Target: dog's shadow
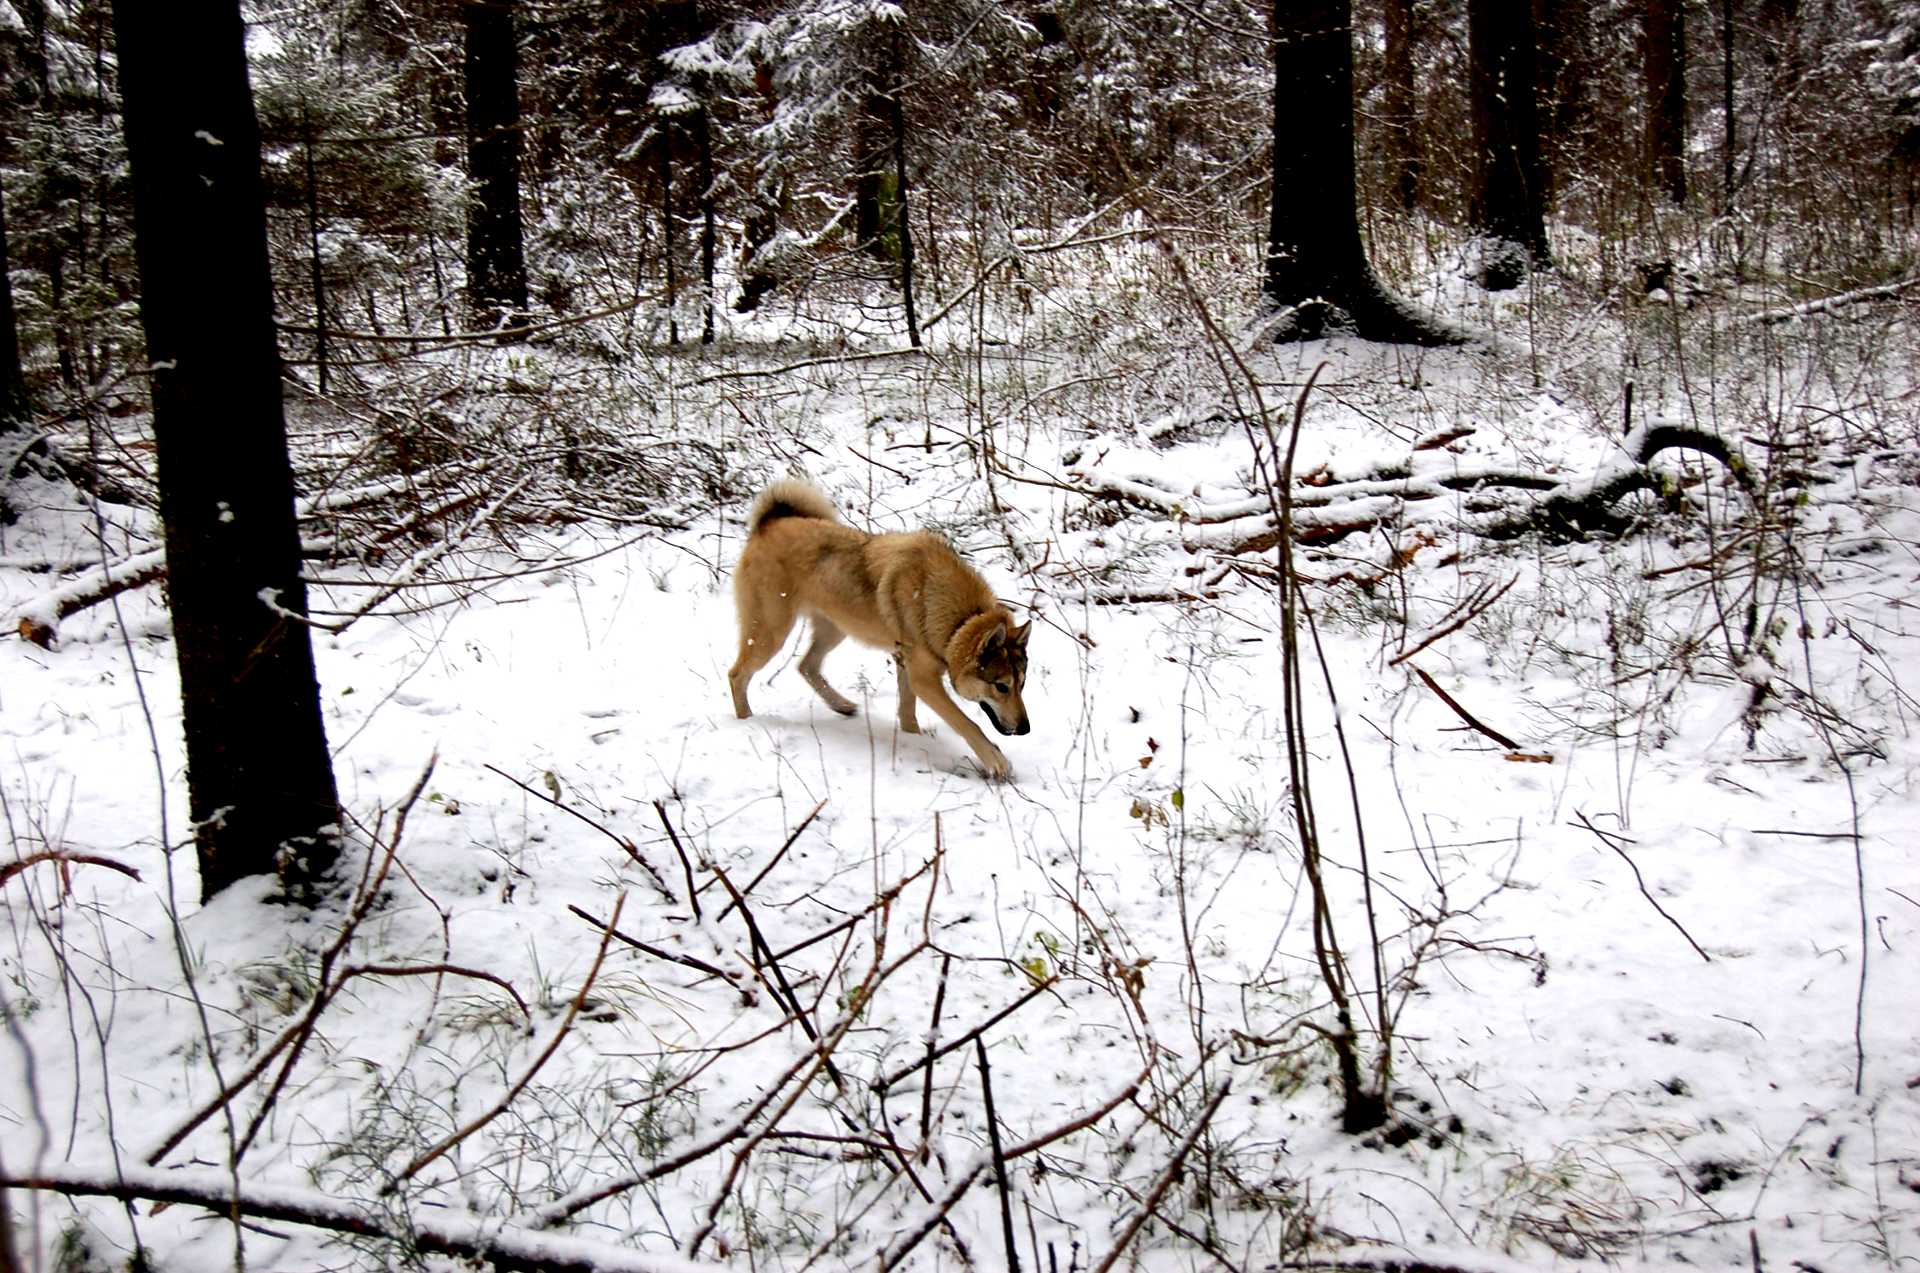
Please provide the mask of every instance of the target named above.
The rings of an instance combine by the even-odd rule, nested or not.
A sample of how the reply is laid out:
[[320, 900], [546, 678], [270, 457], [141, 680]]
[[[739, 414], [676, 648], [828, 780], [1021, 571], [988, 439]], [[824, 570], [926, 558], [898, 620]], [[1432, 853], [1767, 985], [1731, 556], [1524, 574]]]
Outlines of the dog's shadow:
[[[917, 734], [901, 730], [895, 710], [871, 711], [875, 701], [868, 699], [851, 715], [841, 715], [816, 702], [794, 716], [778, 709], [756, 711], [744, 724], [760, 723], [768, 733], [804, 730], [821, 740], [860, 748], [874, 748], [873, 756], [911, 760], [907, 749], [918, 746], [925, 758], [924, 771], [976, 778], [987, 776], [970, 749], [948, 728], [923, 721]], [[890, 708], [890, 702], [882, 698], [880, 706]]]

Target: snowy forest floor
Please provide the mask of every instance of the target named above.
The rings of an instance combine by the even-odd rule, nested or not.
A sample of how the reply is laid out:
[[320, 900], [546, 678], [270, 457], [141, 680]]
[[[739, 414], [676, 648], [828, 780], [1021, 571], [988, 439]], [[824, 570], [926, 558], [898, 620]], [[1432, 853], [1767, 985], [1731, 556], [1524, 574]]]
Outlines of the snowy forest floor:
[[[348, 883], [316, 910], [274, 902], [266, 880], [196, 907], [168, 617], [157, 585], [63, 617], [54, 646], [0, 645], [0, 786], [13, 858], [55, 849], [112, 860], [31, 866], [0, 885], [0, 1169], [69, 1181], [71, 1192], [10, 1192], [27, 1267], [198, 1269], [377, 1267], [489, 1249], [539, 1268], [1045, 1268], [1575, 1268], [1920, 1268], [1920, 370], [1913, 307], [1879, 301], [1770, 323], [1767, 296], [1728, 292], [1685, 307], [1583, 293], [1570, 277], [1495, 299], [1437, 273], [1424, 299], [1481, 338], [1452, 351], [1217, 339], [1151, 252], [1115, 248], [1091, 287], [1043, 286], [934, 329], [927, 354], [899, 354], [878, 318], [789, 312], [700, 348], [620, 356], [617, 319], [552, 346], [447, 353], [367, 374], [358, 391], [291, 406], [312, 544], [317, 659], [341, 794], [355, 824]], [[752, 492], [791, 470], [810, 474], [862, 528], [942, 530], [1034, 625], [1028, 736], [1003, 740], [1016, 780], [988, 784], [951, 730], [899, 734], [887, 654], [845, 646], [826, 665], [861, 714], [830, 713], [783, 654], [738, 722], [725, 687], [736, 639], [727, 577]], [[1392, 1022], [1392, 1120], [1369, 1135], [1344, 1135], [1290, 790], [1263, 419], [1285, 434], [1299, 387], [1324, 360], [1299, 439], [1308, 743], [1336, 937], [1352, 971], [1368, 1054]], [[155, 546], [151, 513], [22, 480], [0, 540], [0, 612], [42, 612], [50, 588]], [[1619, 471], [1626, 427], [1663, 420], [1726, 438], [1742, 466], [1664, 452], [1614, 535], [1513, 531], [1512, 511]], [[120, 1178], [188, 1198], [249, 1197], [257, 1222], [101, 1197]], [[140, 486], [140, 416], [67, 435]]]

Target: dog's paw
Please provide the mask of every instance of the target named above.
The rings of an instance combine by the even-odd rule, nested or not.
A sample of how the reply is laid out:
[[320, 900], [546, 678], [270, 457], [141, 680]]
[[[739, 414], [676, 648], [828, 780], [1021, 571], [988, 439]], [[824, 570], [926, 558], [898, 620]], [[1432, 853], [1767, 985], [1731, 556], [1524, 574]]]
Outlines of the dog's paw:
[[1010, 763], [1000, 750], [989, 743], [985, 754], [980, 756], [980, 764], [987, 777], [994, 780], [1011, 780], [1013, 773]]

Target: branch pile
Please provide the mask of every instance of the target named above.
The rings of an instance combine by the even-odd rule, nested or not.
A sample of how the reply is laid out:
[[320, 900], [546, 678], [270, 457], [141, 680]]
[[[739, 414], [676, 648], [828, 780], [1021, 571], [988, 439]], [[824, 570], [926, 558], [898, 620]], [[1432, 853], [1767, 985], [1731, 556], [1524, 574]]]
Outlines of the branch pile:
[[[1370, 584], [1408, 563], [1420, 549], [1472, 538], [1496, 542], [1531, 536], [1560, 543], [1625, 534], [1636, 518], [1619, 506], [1630, 495], [1648, 492], [1673, 512], [1688, 505], [1688, 484], [1653, 462], [1669, 450], [1691, 450], [1716, 461], [1749, 497], [1755, 489], [1744, 457], [1721, 436], [1693, 426], [1659, 420], [1636, 428], [1621, 443], [1621, 452], [1588, 476], [1576, 477], [1463, 459], [1447, 449], [1472, 431], [1455, 431], [1417, 443], [1408, 463], [1353, 479], [1336, 479], [1323, 467], [1297, 477], [1292, 494], [1294, 539], [1302, 548], [1327, 548], [1357, 535], [1381, 535], [1385, 547], [1373, 553], [1341, 553], [1366, 564], [1327, 578]], [[1272, 568], [1256, 559], [1273, 550], [1281, 535], [1276, 497], [1256, 488], [1237, 498], [1198, 501], [1150, 473], [1086, 465], [1070, 471], [1071, 487], [1101, 506], [1097, 518], [1110, 525], [1142, 512], [1159, 521], [1140, 528], [1147, 548], [1159, 544], [1206, 560], [1185, 570], [1198, 584], [1163, 594], [1094, 591], [1095, 599], [1109, 601], [1155, 600], [1207, 593], [1232, 573], [1264, 575]]]

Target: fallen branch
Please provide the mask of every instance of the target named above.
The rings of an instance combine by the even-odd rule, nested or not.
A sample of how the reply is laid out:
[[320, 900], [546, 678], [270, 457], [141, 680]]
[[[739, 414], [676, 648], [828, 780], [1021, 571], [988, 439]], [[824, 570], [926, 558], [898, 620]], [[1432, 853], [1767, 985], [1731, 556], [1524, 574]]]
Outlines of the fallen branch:
[[1477, 719], [1421, 668], [1414, 666], [1413, 670], [1432, 692], [1468, 726], [1497, 743], [1509, 752], [1521, 751], [1520, 745]]
[[224, 1218], [236, 1214], [251, 1220], [297, 1224], [326, 1231], [385, 1240], [402, 1249], [472, 1260], [499, 1270], [545, 1273], [712, 1273], [712, 1269], [672, 1256], [638, 1252], [628, 1245], [535, 1231], [503, 1224], [498, 1218], [446, 1207], [418, 1208], [402, 1222], [387, 1219], [376, 1204], [314, 1189], [247, 1181], [236, 1192], [231, 1175], [222, 1169], [161, 1169], [124, 1163], [95, 1167], [60, 1164], [24, 1173], [0, 1168], [0, 1188], [28, 1189], [77, 1197], [90, 1196], [197, 1206]]
[[61, 621], [81, 611], [158, 580], [166, 574], [166, 557], [163, 549], [154, 549], [95, 567], [15, 608], [8, 616], [5, 624], [25, 639], [44, 648], [52, 648]]
[[1771, 325], [1829, 312], [1843, 306], [1896, 297], [1902, 293], [1920, 286], [1920, 275], [1893, 283], [1853, 290], [1793, 305], [1764, 310], [1744, 317], [1743, 322]]
[[78, 864], [102, 866], [116, 871], [137, 881], [142, 878], [138, 870], [107, 857], [58, 849], [48, 849], [31, 854], [0, 865], [0, 887], [4, 887], [7, 882], [33, 865], [50, 861], [66, 864]]

